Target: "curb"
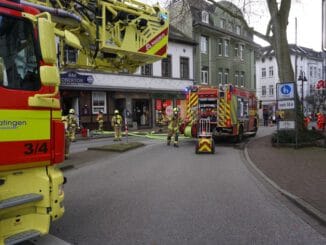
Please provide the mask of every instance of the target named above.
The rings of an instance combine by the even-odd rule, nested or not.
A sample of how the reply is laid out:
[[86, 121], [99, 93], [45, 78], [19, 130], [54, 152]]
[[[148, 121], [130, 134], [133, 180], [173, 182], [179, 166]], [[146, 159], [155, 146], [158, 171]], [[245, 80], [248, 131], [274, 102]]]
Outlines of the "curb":
[[318, 210], [308, 203], [302, 199], [291, 193], [283, 189], [271, 179], [262, 172], [252, 161], [249, 156], [247, 148], [247, 147], [248, 142], [245, 146], [244, 150], [244, 154], [247, 161], [254, 170], [266, 181], [271, 185], [278, 191], [292, 202], [301, 209], [315, 218], [323, 225], [326, 226], [326, 215]]

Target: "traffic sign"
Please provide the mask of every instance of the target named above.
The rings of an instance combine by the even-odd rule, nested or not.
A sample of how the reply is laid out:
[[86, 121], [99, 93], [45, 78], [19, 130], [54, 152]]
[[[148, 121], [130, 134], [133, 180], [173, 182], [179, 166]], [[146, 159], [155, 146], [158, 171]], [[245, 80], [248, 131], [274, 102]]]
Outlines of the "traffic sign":
[[293, 100], [281, 100], [283, 101], [278, 101], [278, 110], [282, 110], [293, 109], [295, 108], [295, 101]]
[[290, 129], [295, 129], [295, 121], [279, 121], [279, 129], [285, 129], [283, 130]]
[[283, 99], [293, 99], [294, 97], [294, 83], [278, 83], [277, 86], [277, 98], [282, 100]]

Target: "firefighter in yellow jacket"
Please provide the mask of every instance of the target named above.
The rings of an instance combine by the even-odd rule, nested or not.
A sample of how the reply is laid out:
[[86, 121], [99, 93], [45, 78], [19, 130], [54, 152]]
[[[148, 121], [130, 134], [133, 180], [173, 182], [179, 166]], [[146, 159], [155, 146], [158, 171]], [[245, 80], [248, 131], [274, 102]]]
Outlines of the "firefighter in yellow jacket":
[[77, 123], [77, 119], [75, 115], [75, 111], [74, 109], [70, 109], [67, 117], [68, 125], [67, 127], [69, 134], [70, 141], [75, 142], [76, 140], [76, 135]]
[[121, 141], [121, 129], [123, 121], [122, 117], [123, 116], [119, 115], [119, 111], [117, 110], [114, 111], [114, 116], [112, 117], [111, 124], [114, 129], [115, 133], [115, 136], [114, 141]]
[[98, 123], [98, 131], [103, 131], [104, 118], [103, 113], [102, 111], [99, 111], [98, 115], [96, 119], [96, 120]]
[[174, 108], [173, 110], [173, 114], [171, 118], [169, 120], [168, 128], [167, 145], [170, 145], [172, 136], [174, 137], [174, 147], [178, 147], [178, 140], [179, 132], [179, 128], [182, 123], [182, 121], [179, 114], [179, 110], [178, 108]]
[[64, 123], [65, 133], [65, 159], [68, 159], [70, 150], [70, 138], [68, 128], [68, 116], [62, 116], [62, 122]]

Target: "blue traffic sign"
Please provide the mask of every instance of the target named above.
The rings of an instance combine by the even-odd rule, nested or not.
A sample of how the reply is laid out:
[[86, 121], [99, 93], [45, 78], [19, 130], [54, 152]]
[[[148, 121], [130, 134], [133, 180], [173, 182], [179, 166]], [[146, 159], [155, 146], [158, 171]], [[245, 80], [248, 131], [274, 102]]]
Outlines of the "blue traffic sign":
[[278, 83], [277, 86], [277, 99], [281, 100], [284, 99], [293, 99], [294, 97], [294, 83]]
[[282, 94], [286, 95], [290, 94], [292, 90], [291, 86], [287, 85], [285, 85], [281, 86], [281, 90], [280, 88]]

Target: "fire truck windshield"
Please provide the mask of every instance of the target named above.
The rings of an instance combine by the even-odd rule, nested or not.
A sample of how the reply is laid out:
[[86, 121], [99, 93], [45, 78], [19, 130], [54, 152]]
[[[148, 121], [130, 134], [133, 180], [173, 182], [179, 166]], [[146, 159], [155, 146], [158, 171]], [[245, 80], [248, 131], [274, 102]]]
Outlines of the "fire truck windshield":
[[35, 44], [33, 36], [33, 27], [32, 23], [21, 18], [16, 18], [5, 15], [0, 15], [0, 86], [11, 89], [26, 90], [38, 90], [40, 87], [40, 81], [39, 77], [37, 56], [35, 50]]

